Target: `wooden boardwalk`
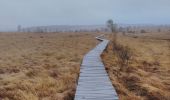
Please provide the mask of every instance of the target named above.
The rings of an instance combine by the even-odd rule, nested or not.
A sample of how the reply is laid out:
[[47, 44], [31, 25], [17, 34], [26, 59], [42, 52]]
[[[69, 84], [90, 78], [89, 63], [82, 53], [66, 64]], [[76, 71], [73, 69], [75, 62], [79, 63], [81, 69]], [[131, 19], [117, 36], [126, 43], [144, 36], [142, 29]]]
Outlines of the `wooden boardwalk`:
[[101, 54], [108, 44], [109, 41], [101, 38], [102, 36], [102, 35], [98, 37], [95, 38], [103, 42], [97, 45], [97, 46], [84, 56], [84, 58], [81, 66], [79, 79], [77, 88], [74, 100], [118, 100], [118, 97], [116, 92], [111, 82], [105, 69], [104, 65], [101, 60], [100, 56]]

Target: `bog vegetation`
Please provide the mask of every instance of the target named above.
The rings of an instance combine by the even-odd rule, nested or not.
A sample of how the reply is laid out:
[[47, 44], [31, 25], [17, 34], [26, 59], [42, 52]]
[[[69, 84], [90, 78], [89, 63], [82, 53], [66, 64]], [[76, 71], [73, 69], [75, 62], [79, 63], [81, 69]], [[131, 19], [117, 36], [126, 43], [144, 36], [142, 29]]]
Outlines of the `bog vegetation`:
[[[117, 38], [117, 44], [111, 42], [106, 50], [102, 55], [103, 60], [106, 67], [106, 69], [109, 75], [114, 87], [115, 87], [120, 99], [121, 100], [169, 100], [170, 96], [170, 79], [169, 81], [170, 75], [170, 43], [169, 38], [170, 40], [170, 34], [168, 33], [164, 33], [160, 32], [162, 33], [154, 33], [136, 34], [126, 33], [126, 36], [124, 35], [119, 34]], [[111, 36], [108, 37], [111, 39]]]
[[47, 33], [0, 33], [0, 100], [72, 100], [74, 96], [76, 87], [77, 80], [79, 73], [80, 66], [81, 60], [85, 53], [95, 46], [97, 42], [94, 38], [97, 34], [85, 33], [51, 33], [45, 34]]

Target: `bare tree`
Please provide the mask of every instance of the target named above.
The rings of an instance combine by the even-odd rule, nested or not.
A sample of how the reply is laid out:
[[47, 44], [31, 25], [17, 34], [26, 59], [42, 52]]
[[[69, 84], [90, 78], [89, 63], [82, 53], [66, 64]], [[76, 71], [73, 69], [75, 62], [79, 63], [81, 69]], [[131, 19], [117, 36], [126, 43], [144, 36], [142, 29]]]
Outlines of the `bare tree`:
[[116, 41], [117, 37], [117, 24], [112, 21], [114, 20], [111, 19], [107, 21], [107, 26], [111, 31], [113, 33], [112, 36], [113, 34], [112, 38], [114, 39], [112, 39], [114, 44], [116, 44], [117, 39]]
[[17, 30], [19, 32], [21, 32], [21, 25], [18, 25]]
[[162, 29], [158, 28], [158, 32], [161, 32], [161, 30]]
[[124, 32], [124, 28], [123, 27], [119, 27], [118, 31], [120, 32]]

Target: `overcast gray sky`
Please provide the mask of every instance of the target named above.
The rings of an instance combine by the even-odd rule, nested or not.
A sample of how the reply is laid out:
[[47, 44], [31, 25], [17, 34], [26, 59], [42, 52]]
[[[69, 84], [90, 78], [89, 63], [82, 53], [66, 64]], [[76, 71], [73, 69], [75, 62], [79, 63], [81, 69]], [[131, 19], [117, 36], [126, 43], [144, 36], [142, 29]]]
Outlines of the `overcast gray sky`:
[[12, 29], [16, 29], [17, 25], [21, 25], [25, 27], [29, 26], [46, 25], [90, 25], [105, 24], [106, 20], [108, 19], [112, 19], [116, 21], [117, 23], [134, 24], [170, 24], [170, 0], [0, 0], [0, 30]]

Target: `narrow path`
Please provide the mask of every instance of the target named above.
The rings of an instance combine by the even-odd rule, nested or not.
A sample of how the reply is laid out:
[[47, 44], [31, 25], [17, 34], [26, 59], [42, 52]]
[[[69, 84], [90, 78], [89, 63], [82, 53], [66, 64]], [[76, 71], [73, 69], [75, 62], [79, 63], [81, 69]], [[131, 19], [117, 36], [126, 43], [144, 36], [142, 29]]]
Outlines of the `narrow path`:
[[99, 40], [99, 41], [103, 41], [101, 43], [97, 45], [97, 46], [84, 56], [83, 62], [82, 62], [81, 66], [79, 79], [77, 88], [74, 100], [118, 100], [118, 97], [116, 92], [111, 82], [105, 69], [104, 65], [101, 60], [100, 56], [108, 44], [109, 40], [104, 39], [100, 38], [104, 35], [102, 35], [95, 38]]

